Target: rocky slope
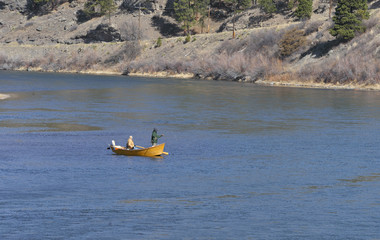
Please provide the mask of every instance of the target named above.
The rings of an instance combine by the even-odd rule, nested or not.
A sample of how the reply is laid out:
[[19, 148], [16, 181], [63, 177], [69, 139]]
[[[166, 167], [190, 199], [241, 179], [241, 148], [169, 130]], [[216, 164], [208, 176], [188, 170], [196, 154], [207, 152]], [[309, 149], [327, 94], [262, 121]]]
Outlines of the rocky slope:
[[[379, 64], [379, 13], [378, 8], [380, 1], [371, 1], [370, 6], [372, 18], [366, 23], [369, 31], [346, 44], [338, 44], [328, 32], [332, 24], [328, 11], [328, 4], [323, 1], [314, 1], [312, 18], [304, 24], [293, 18], [291, 11], [283, 11], [272, 16], [267, 16], [256, 7], [238, 14], [234, 17], [219, 9], [213, 9], [212, 14], [213, 18], [210, 22], [210, 33], [193, 35], [188, 43], [182, 35], [182, 31], [170, 15], [170, 0], [157, 0], [149, 3], [140, 14], [137, 8], [140, 4], [139, 0], [118, 2], [119, 10], [112, 15], [110, 20], [106, 17], [95, 18], [84, 22], [78, 21], [78, 13], [83, 7], [84, 1], [65, 2], [52, 11], [40, 16], [30, 14], [26, 8], [26, 0], [0, 0], [0, 69], [8, 69], [122, 74], [120, 73], [159, 75], [163, 73], [176, 76], [183, 74], [209, 79], [248, 81], [282, 85], [309, 86], [329, 85], [350, 87], [367, 86], [374, 88], [380, 83]], [[286, 32], [294, 28], [303, 30], [306, 44], [286, 58], [280, 56], [279, 42]], [[236, 38], [232, 39], [232, 23], [234, 19], [237, 31]], [[159, 37], [163, 38], [160, 45], [156, 42]], [[371, 67], [364, 64], [372, 61]], [[195, 28], [199, 33], [201, 28]]]
[[[175, 21], [172, 16], [172, 0], [157, 0], [153, 1], [131, 0], [117, 1], [118, 10], [113, 13], [109, 20], [107, 16], [95, 18], [84, 22], [81, 19], [80, 12], [84, 7], [85, 0], [76, 0], [69, 2], [64, 2], [56, 7], [52, 11], [48, 11], [42, 15], [31, 12], [28, 8], [28, 0], [0, 0], [0, 43], [7, 43], [16, 42], [20, 44], [31, 44], [36, 45], [62, 43], [62, 44], [85, 43], [104, 41], [120, 41], [127, 40], [132, 35], [136, 35], [140, 25], [140, 34], [142, 39], [156, 39], [159, 37], [172, 37], [181, 35], [182, 31]], [[206, 27], [209, 32], [226, 31], [232, 31], [232, 21], [234, 18], [236, 29], [246, 29], [271, 26], [294, 22], [291, 11], [283, 11], [282, 14], [276, 14], [271, 16], [264, 14], [258, 7], [254, 7], [248, 10], [234, 16], [223, 9], [212, 9], [211, 14], [211, 21], [207, 21], [208, 28]], [[313, 18], [317, 18], [328, 19], [327, 4], [319, 0], [314, 3], [314, 11]], [[101, 24], [107, 24], [111, 28], [100, 27]], [[201, 32], [200, 28], [196, 26], [195, 31]], [[143, 10], [139, 11], [140, 6]]]

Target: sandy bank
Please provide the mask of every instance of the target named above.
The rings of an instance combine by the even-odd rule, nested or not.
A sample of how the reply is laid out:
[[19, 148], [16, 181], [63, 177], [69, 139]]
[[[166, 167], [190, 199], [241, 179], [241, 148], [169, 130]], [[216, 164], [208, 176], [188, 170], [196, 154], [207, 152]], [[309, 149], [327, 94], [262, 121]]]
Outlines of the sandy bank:
[[123, 73], [122, 72], [115, 70], [110, 69], [100, 70], [84, 70], [80, 71], [74, 70], [59, 70], [55, 71], [51, 70], [43, 70], [42, 68], [38, 67], [18, 67], [20, 68], [16, 68], [15, 71], [21, 71], [40, 72], [60, 73], [85, 74], [94, 75], [120, 75]]
[[350, 84], [339, 84], [323, 83], [319, 83], [311, 81], [288, 81], [284, 82], [280, 81], [262, 80], [260, 80], [255, 82], [255, 84], [266, 86], [288, 87], [299, 88], [313, 88], [320, 89], [351, 90], [373, 91], [379, 91], [380, 89], [380, 84], [370, 85], [352, 83]]
[[188, 73], [179, 73], [161, 72], [148, 73], [138, 72], [132, 72], [134, 73], [129, 73], [128, 76], [132, 76], [147, 77], [166, 78], [164, 77], [173, 78], [178, 78], [187, 79], [194, 78], [194, 74]]

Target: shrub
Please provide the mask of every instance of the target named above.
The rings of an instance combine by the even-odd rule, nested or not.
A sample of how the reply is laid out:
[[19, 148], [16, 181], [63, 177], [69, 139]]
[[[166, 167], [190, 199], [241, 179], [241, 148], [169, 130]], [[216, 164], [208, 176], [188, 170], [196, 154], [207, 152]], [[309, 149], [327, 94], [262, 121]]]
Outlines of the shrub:
[[222, 42], [219, 48], [217, 48], [217, 52], [220, 53], [226, 52], [226, 53], [230, 55], [236, 52], [240, 51], [244, 48], [247, 43], [245, 41], [241, 41], [234, 39], [230, 40], [227, 40]]
[[25, 1], [27, 2], [26, 6], [29, 17], [31, 17], [34, 15], [43, 15], [48, 13], [55, 9], [58, 6], [68, 1], [69, 0], [29, 0]]
[[311, 34], [315, 32], [318, 32], [320, 27], [323, 25], [323, 21], [315, 21], [311, 22], [307, 24], [306, 23], [304, 28], [305, 30], [305, 34], [306, 36]]
[[291, 10], [294, 8], [295, 4], [295, 0], [289, 0], [287, 7], [290, 11]]
[[139, 29], [138, 25], [139, 24], [134, 21], [130, 21], [123, 24], [120, 29], [120, 33], [123, 40], [128, 41], [135, 41], [140, 39], [144, 37], [140, 36], [142, 35], [142, 33]]
[[99, 17], [107, 14], [110, 19], [110, 14], [116, 10], [117, 8], [114, 1], [112, 0], [90, 0], [85, 3], [84, 8], [83, 10], [79, 10], [77, 13], [77, 18], [78, 22], [84, 22], [89, 20], [95, 17]]
[[191, 36], [189, 35], [187, 35], [185, 39], [185, 43], [187, 43], [191, 41]]
[[283, 57], [287, 57], [294, 53], [295, 52], [301, 47], [305, 45], [307, 41], [306, 39], [304, 30], [300, 30], [300, 29], [295, 28], [285, 32], [285, 33], [279, 43], [279, 47], [281, 56]]
[[281, 38], [282, 32], [283, 31], [276, 31], [275, 29], [271, 29], [269, 30], [261, 31], [254, 33], [251, 34], [248, 40], [248, 43], [245, 50], [245, 53], [250, 56], [254, 57], [257, 53], [258, 52], [262, 53], [270, 57], [277, 55], [278, 51], [278, 43]]
[[6, 63], [8, 59], [6, 55], [4, 55], [0, 54], [0, 65], [2, 65]]
[[277, 9], [275, 3], [274, 4], [273, 0], [259, 0], [259, 5], [262, 10], [267, 14], [272, 14], [277, 11]]
[[[374, 28], [380, 21], [380, 18], [375, 15], [371, 15], [371, 16], [368, 20], [364, 20], [363, 22], [364, 26], [366, 29], [366, 30], [370, 30]], [[379, 30], [379, 28], [376, 29]]]
[[159, 37], [156, 42], [156, 47], [161, 47], [162, 45], [162, 39], [163, 38]]

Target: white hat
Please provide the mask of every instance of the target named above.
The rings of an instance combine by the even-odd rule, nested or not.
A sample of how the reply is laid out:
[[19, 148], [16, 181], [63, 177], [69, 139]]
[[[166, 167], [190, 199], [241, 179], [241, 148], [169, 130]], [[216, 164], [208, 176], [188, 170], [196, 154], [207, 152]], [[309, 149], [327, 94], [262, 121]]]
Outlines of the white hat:
[[131, 138], [133, 138], [133, 136], [128, 137]]

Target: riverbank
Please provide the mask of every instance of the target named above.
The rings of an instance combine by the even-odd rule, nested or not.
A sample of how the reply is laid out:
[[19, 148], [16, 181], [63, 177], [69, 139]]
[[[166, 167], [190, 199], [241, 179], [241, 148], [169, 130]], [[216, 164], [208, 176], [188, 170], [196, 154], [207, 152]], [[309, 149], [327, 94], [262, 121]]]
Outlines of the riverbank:
[[[0, 69], [11, 70], [73, 73], [106, 75], [122, 75], [164, 78], [168, 77], [181, 78], [196, 78], [210, 80], [242, 82], [270, 86], [331, 89], [380, 90], [380, 61], [378, 55], [380, 51], [380, 29], [377, 24], [380, 15], [377, 11], [372, 16], [371, 22], [376, 24], [367, 23], [367, 32], [346, 43], [337, 42], [330, 34], [329, 30], [331, 22], [318, 20], [301, 23], [296, 23], [236, 31], [236, 38], [232, 38], [231, 32], [193, 35], [189, 41], [180, 37], [164, 38], [159, 45], [155, 40], [107, 43], [73, 44], [54, 44], [38, 46], [13, 43], [0, 45]], [[307, 44], [299, 46], [291, 46], [291, 53], [285, 56], [281, 50], [284, 46], [280, 44], [289, 33], [293, 33], [296, 29]]]
[[[275, 87], [303, 88], [308, 89], [323, 89], [346, 90], [373, 91], [380, 91], [380, 84], [369, 85], [356, 83], [344, 84], [318, 83], [313, 81], [291, 80], [282, 81], [278, 81], [276, 76], [270, 77], [272, 78], [258, 80], [254, 82], [235, 81], [233, 82], [239, 83], [254, 84], [262, 86]], [[100, 70], [72, 71], [44, 71], [39, 68], [33, 68], [27, 69], [23, 68], [15, 69], [15, 71], [47, 72], [68, 73], [77, 74], [100, 75], [108, 76], [109, 75], [123, 75], [135, 77], [162, 78], [194, 79], [195, 78], [200, 79], [206, 81], [215, 81], [210, 78], [201, 78], [191, 73], [182, 73], [162, 72], [164, 71], [150, 73], [146, 72], [136, 72], [125, 74], [124, 72], [112, 70], [106, 70], [98, 71]], [[12, 97], [8, 94], [0, 94], [0, 100], [2, 100]]]
[[[374, 91], [380, 91], [380, 84], [372, 85], [358, 84], [356, 83], [346, 84], [319, 83], [311, 81], [299, 81], [295, 80], [279, 81], [275, 80], [277, 77], [271, 77], [273, 78], [262, 80], [258, 80], [251, 84], [255, 84], [263, 86], [284, 87], [299, 88], [322, 89], [348, 90]], [[134, 72], [127, 75], [129, 76], [146, 77], [157, 78], [161, 78], [165, 77], [174, 78], [186, 79], [197, 78], [194, 74], [186, 73], [188, 74], [173, 74], [169, 72], [145, 73]], [[209, 78], [207, 78], [202, 80], [213, 80]], [[244, 81], [235, 81], [241, 83]]]
[[260, 80], [255, 83], [256, 84], [266, 86], [286, 87], [299, 88], [303, 88], [324, 89], [345, 90], [350, 90], [371, 91], [380, 91], [380, 84], [373, 85], [369, 85], [353, 84], [355, 83], [350, 84], [346, 84], [340, 85], [336, 84], [332, 84], [309, 82], [299, 82], [295, 81], [287, 82], [276, 82], [268, 80]]

